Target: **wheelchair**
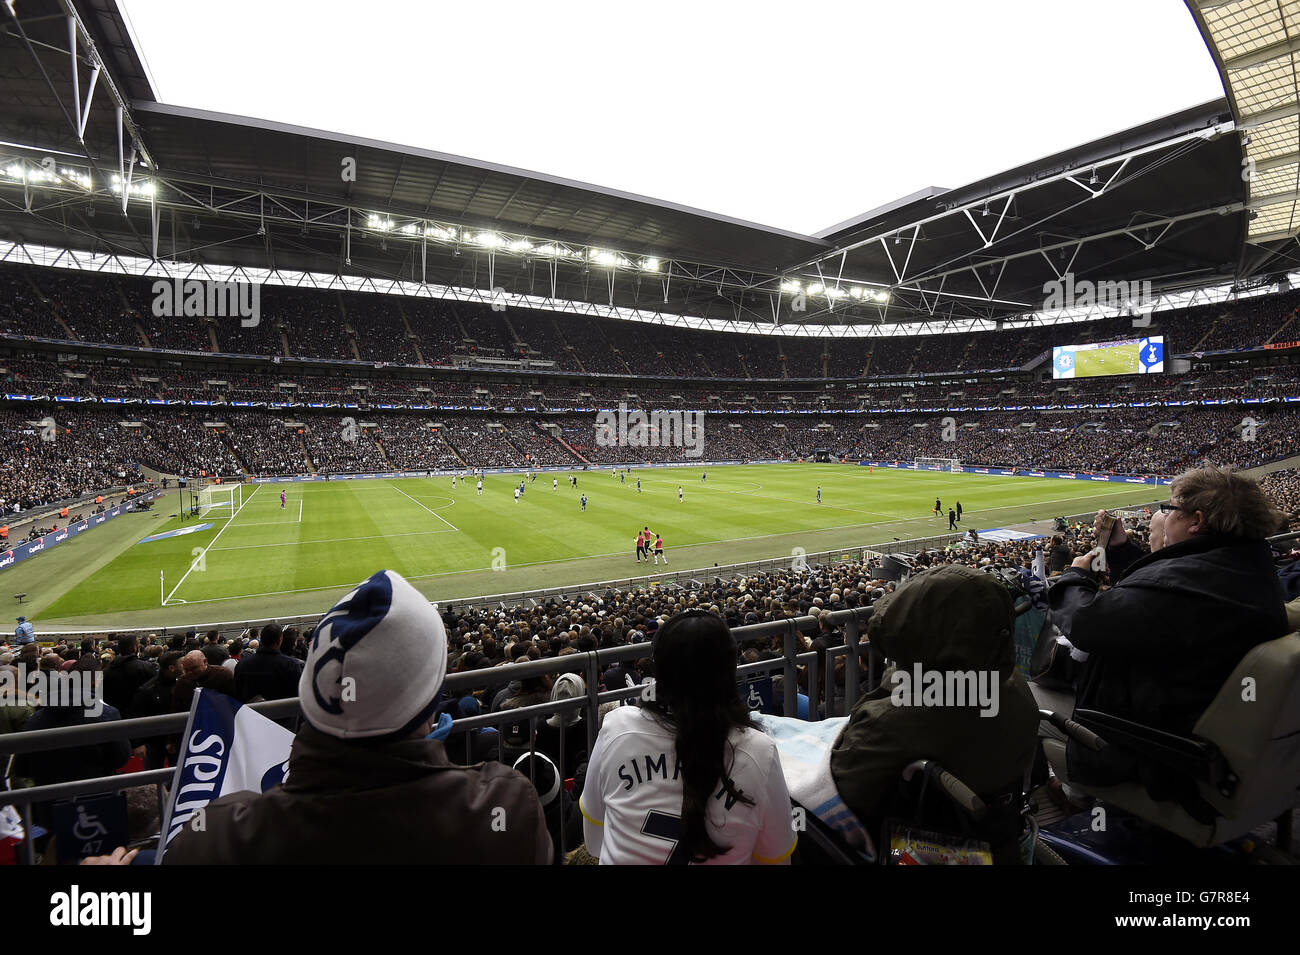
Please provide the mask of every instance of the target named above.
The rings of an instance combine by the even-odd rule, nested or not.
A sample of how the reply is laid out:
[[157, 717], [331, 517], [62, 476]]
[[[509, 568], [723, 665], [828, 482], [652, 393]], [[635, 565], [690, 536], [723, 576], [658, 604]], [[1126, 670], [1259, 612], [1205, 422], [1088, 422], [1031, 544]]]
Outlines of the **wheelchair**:
[[1069, 745], [1060, 739], [1042, 739], [1043, 753], [1057, 778], [1096, 802], [1091, 809], [1040, 829], [1035, 821], [1030, 767], [1021, 784], [997, 793], [978, 795], [932, 760], [917, 760], [904, 769], [890, 817], [882, 827], [874, 853], [848, 846], [837, 832], [805, 808], [805, 824], [793, 862], [811, 865], [866, 865], [932, 861], [899, 852], [899, 830], [939, 836], [937, 842], [958, 846], [969, 858], [997, 864], [1100, 865], [1192, 865], [1293, 864], [1293, 817], [1300, 804], [1300, 632], [1252, 647], [1187, 736], [1181, 736], [1096, 711], [1076, 708], [1072, 718], [1044, 709], [1039, 716], [1075, 744], [1097, 753], [1114, 744], [1136, 754], [1143, 763], [1183, 782], [1177, 793], [1153, 794], [1139, 781], [1107, 786], [1084, 784], [1070, 778]]
[[[1043, 750], [1058, 779], [1095, 800], [1105, 811], [1102, 825], [1074, 816], [1044, 833], [1045, 840], [1065, 858], [1082, 863], [1268, 862], [1293, 863], [1293, 813], [1300, 804], [1300, 632], [1256, 645], [1246, 654], [1187, 736], [1176, 735], [1096, 711], [1076, 708], [1073, 718], [1106, 745], [1119, 745], [1166, 776], [1182, 782], [1177, 794], [1156, 793], [1138, 781], [1106, 786], [1072, 781], [1068, 745], [1060, 740], [1043, 740]], [[1255, 835], [1272, 829], [1276, 845], [1267, 847]]]
[[993, 793], [978, 794], [933, 759], [919, 759], [909, 764], [901, 774], [896, 791], [879, 819], [864, 820], [876, 843], [866, 848], [851, 847], [836, 831], [806, 807], [800, 815], [805, 824], [792, 862], [798, 865], [912, 865], [945, 864], [984, 865], [1063, 864], [1062, 860], [1041, 842], [1028, 793], [1028, 769], [1024, 779]]

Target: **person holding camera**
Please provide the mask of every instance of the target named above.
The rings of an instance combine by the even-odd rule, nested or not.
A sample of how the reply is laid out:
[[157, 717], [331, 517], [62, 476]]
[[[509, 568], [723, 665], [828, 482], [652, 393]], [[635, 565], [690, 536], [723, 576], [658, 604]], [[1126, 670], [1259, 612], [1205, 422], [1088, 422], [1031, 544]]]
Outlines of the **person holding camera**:
[[[1093, 566], [1095, 551], [1074, 559], [1048, 594], [1054, 622], [1077, 650], [1088, 655], [1079, 679], [1076, 706], [1099, 711], [1175, 734], [1187, 735], [1249, 649], [1289, 632], [1282, 593], [1266, 538], [1277, 527], [1277, 513], [1254, 479], [1208, 464], [1181, 474], [1170, 486], [1170, 500], [1151, 518], [1149, 553], [1143, 553], [1119, 522], [1100, 510], [1095, 526], [1114, 585], [1103, 592]], [[1169, 786], [1141, 768], [1135, 755], [1114, 745], [1097, 755], [1071, 742], [1067, 753], [1072, 779], [1101, 786], [1144, 777], [1150, 790]], [[1099, 538], [1108, 523], [1112, 527], [1104, 543]]]

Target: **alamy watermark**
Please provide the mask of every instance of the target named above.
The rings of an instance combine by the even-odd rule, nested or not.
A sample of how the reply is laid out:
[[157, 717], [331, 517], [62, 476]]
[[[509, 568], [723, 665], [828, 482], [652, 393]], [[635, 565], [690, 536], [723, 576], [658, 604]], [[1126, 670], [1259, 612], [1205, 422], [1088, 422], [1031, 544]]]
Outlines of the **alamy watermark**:
[[925, 670], [918, 661], [910, 670], [899, 668], [892, 675], [893, 688], [890, 695], [891, 701], [896, 707], [971, 707], [979, 709], [981, 717], [996, 717], [1000, 709], [999, 688], [1002, 678], [998, 671]]
[[241, 282], [227, 282], [191, 279], [183, 280], [178, 277], [172, 280], [156, 280], [152, 286], [153, 293], [152, 314], [156, 317], [240, 318], [241, 327], [256, 327], [260, 322], [260, 285]]
[[104, 673], [100, 671], [81, 670], [59, 671], [36, 670], [29, 672], [25, 664], [18, 664], [16, 677], [12, 669], [0, 670], [0, 707], [32, 705], [66, 709], [80, 707], [86, 717], [97, 717], [102, 714], [104, 705], [103, 690]]
[[50, 897], [49, 924], [55, 927], [127, 927], [137, 936], [151, 934], [152, 894], [147, 891], [110, 891], [82, 890], [78, 884], [73, 884], [68, 892], [55, 892]]
[[1047, 282], [1043, 286], [1044, 300], [1043, 309], [1047, 311], [1098, 307], [1111, 309], [1134, 316], [1134, 327], [1148, 327], [1155, 301], [1151, 281], [1108, 281], [1094, 282], [1086, 280], [1076, 282], [1075, 275], [1068, 271], [1059, 279]]
[[602, 411], [597, 416], [595, 426], [595, 443], [601, 447], [684, 447], [686, 457], [694, 458], [702, 456], [704, 441], [703, 411], [661, 411], [647, 412], [628, 409], [625, 402], [620, 402], [618, 411]]

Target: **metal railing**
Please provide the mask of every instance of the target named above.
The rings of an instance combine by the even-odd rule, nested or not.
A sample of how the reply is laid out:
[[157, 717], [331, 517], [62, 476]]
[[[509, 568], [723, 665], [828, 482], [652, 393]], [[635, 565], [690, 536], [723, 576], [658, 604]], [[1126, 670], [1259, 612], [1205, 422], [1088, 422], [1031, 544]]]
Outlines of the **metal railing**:
[[[768, 676], [782, 678], [781, 712], [788, 717], [798, 714], [799, 668], [806, 671], [809, 720], [819, 720], [824, 701], [827, 716], [839, 715], [864, 691], [859, 671], [863, 656], [867, 666], [865, 690], [878, 685], [880, 657], [863, 638], [872, 607], [838, 610], [819, 617], [803, 616], [734, 628], [731, 632], [738, 645], [752, 639], [783, 637], [781, 658], [737, 665], [738, 686]], [[470, 755], [471, 730], [496, 726], [500, 743], [504, 742], [500, 727], [527, 719], [530, 729], [528, 746], [517, 753], [536, 753], [537, 720], [561, 713], [585, 710], [588, 753], [595, 744], [601, 704], [629, 700], [645, 692], [645, 684], [609, 690], [600, 689], [600, 675], [609, 665], [649, 660], [653, 645], [647, 642], [447, 675], [441, 691], [450, 697], [516, 680], [562, 673], [580, 673], [586, 684], [585, 696], [492, 712], [454, 720], [447, 748], [461, 744], [455, 737], [463, 732], [466, 757]], [[0, 735], [0, 759], [26, 753], [43, 752], [121, 740], [146, 739], [183, 733], [189, 712]], [[20, 810], [27, 836], [22, 847], [26, 863], [35, 864], [35, 849], [32, 838], [32, 806], [91, 794], [114, 793], [142, 786], [155, 786], [160, 825], [164, 816], [165, 786], [174, 778], [175, 767], [31, 787], [0, 792], [0, 804], [11, 804]], [[827, 618], [833, 627], [844, 629], [845, 643], [822, 652], [800, 651], [797, 635], [817, 631]], [[247, 704], [261, 715], [279, 721], [301, 719], [298, 698]], [[556, 768], [563, 775], [565, 734], [560, 732]], [[835, 668], [838, 657], [845, 657], [843, 689], [836, 684]], [[562, 835], [559, 851], [563, 854], [569, 850]], [[827, 701], [819, 699], [824, 684]], [[535, 759], [530, 774], [535, 785]]]

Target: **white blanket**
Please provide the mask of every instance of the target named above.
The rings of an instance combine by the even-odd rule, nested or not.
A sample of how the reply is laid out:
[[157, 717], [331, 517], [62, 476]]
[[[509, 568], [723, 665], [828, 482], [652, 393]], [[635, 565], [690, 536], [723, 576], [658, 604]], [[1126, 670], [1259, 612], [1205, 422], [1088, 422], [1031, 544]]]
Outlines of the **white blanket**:
[[874, 845], [867, 831], [836, 790], [830, 768], [830, 752], [848, 720], [846, 716], [812, 722], [791, 718], [754, 713], [752, 717], [756, 724], [775, 741], [790, 795], [829, 826], [836, 830], [847, 843], [874, 858]]

